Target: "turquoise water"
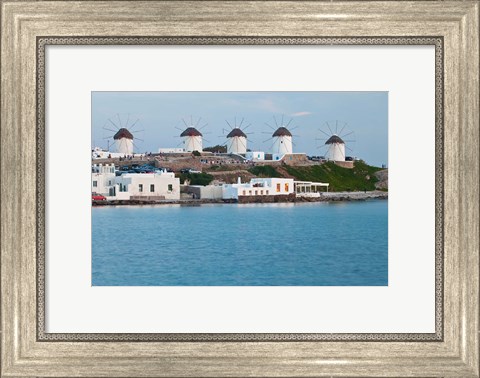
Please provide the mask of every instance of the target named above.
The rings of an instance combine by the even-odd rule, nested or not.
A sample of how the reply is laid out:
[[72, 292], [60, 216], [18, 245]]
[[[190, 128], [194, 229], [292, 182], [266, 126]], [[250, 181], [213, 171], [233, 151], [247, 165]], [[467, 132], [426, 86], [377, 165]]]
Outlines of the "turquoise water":
[[386, 200], [374, 200], [362, 202], [286, 204], [215, 204], [196, 206], [182, 206], [178, 205], [99, 207], [92, 207], [92, 285], [97, 286], [375, 286], [388, 285], [388, 204]]

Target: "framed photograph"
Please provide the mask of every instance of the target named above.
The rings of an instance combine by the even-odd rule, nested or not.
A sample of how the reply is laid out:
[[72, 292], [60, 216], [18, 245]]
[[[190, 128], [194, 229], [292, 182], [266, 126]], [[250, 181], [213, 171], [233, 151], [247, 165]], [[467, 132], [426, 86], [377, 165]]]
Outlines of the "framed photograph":
[[17, 2], [2, 0], [1, 81], [1, 375], [7, 377], [72, 376], [417, 376], [479, 377], [479, 5], [478, 1], [380, 2], [260, 2], [226, 1]]

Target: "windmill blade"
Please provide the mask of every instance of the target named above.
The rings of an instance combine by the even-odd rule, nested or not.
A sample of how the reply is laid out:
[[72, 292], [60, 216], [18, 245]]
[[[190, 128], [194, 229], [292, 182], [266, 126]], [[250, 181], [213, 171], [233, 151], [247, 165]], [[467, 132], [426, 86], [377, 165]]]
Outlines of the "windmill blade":
[[113, 135], [106, 137], [102, 138], [104, 139], [109, 139], [113, 137]]
[[266, 125], [273, 130], [275, 130], [275, 128], [270, 125], [269, 124], [265, 122], [265, 126]]
[[138, 141], [144, 142], [144, 140], [139, 138], [133, 138], [136, 140], [140, 140]]
[[298, 138], [300, 138], [301, 136], [294, 134], [291, 135]]
[[194, 126], [193, 125], [193, 116], [192, 115], [190, 116], [191, 120], [190, 125]]
[[130, 113], [128, 113], [127, 120], [125, 126], [126, 127], [128, 128], [128, 124], [130, 116]]
[[228, 121], [229, 120], [225, 120], [228, 125], [232, 131], [233, 128]]
[[353, 149], [349, 148], [350, 147], [345, 146], [345, 148], [352, 152], [353, 152]]
[[211, 143], [211, 141], [204, 138], [203, 137], [203, 141], [205, 141], [209, 143]]
[[130, 131], [132, 131], [135, 126], [140, 119], [139, 117], [130, 127]]
[[355, 142], [357, 141], [353, 140], [344, 140], [344, 142], [356, 143]]
[[140, 150], [140, 148], [132, 141], [133, 146], [138, 150]]
[[118, 131], [119, 127], [110, 119], [107, 120], [111, 122], [109, 123], [113, 123], [111, 124], [114, 125], [117, 129]]
[[289, 130], [292, 131], [299, 128], [299, 126], [294, 126], [294, 127]]
[[107, 130], [115, 133], [119, 130], [114, 130], [104, 127], [102, 128], [105, 130]]
[[335, 123], [335, 134], [339, 135], [337, 134], [338, 128], [338, 120], [336, 120]]
[[244, 119], [243, 117], [238, 127], [241, 128], [242, 125], [244, 121]]
[[326, 124], [331, 134], [334, 134], [331, 129], [329, 124], [328, 123], [327, 121]]
[[262, 132], [260, 133], [271, 135], [271, 132]]
[[278, 137], [277, 137], [273, 144], [270, 146], [269, 150], [272, 150], [273, 146], [274, 146], [278, 139]]
[[251, 122], [250, 124], [243, 128], [244, 133], [246, 129], [251, 126]]
[[343, 131], [347, 125], [346, 121], [338, 134], [339, 135], [341, 135]]
[[205, 123], [204, 125], [199, 128], [199, 130], [201, 130], [207, 126], [208, 126], [208, 123]]
[[184, 124], [187, 128], [189, 127], [185, 120], [185, 119], [182, 118], [182, 120]]
[[120, 113], [117, 113], [117, 117], [119, 121], [120, 127], [123, 127], [122, 124], [119, 114]]
[[263, 141], [262, 143], [265, 143], [274, 138], [272, 137], [270, 138], [269, 138]]
[[178, 143], [176, 147], [178, 147], [183, 144], [185, 143], [182, 141], [179, 143]]
[[245, 144], [242, 140], [238, 139], [238, 140], [245, 149], [246, 150], [247, 149], [246, 142]]
[[330, 135], [323, 131], [323, 130], [320, 129], [318, 130], [324, 134], [329, 138], [331, 137], [331, 133]]
[[342, 139], [345, 137], [354, 133], [354, 131], [352, 131], [342, 136]]
[[284, 126], [284, 115], [282, 114], [281, 122], [281, 126]]
[[195, 125], [196, 128], [200, 122], [202, 118], [200, 117]]
[[177, 128], [178, 130], [183, 132], [185, 130], [180, 128], [176, 126], [175, 125], [176, 130]]
[[277, 129], [278, 128], [278, 124], [275, 116], [273, 116]]
[[130, 132], [135, 133], [143, 132], [146, 130], [144, 129], [140, 130], [132, 131]]
[[[288, 127], [292, 121], [293, 119], [292, 117], [288, 123], [287, 123], [286, 127], [288, 128]], [[297, 125], [297, 127], [298, 127], [298, 126]]]

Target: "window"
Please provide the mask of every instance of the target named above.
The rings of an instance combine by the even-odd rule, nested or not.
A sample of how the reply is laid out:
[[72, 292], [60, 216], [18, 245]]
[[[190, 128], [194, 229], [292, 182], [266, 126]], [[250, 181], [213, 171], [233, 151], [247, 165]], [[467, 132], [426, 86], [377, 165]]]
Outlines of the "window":
[[93, 181], [93, 187], [97, 187], [97, 181]]
[[269, 190], [266, 190], [266, 195], [270, 194], [269, 193]]
[[277, 183], [276, 187], [276, 191], [279, 192], [281, 191], [281, 184], [279, 183]]
[[154, 192], [155, 191], [155, 187], [154, 184], [151, 184], [150, 187], [150, 192]]
[[139, 184], [139, 192], [143, 192], [143, 184]]
[[258, 190], [255, 190], [255, 195], [258, 195]]
[[112, 185], [111, 182], [111, 180], [109, 180], [108, 183], [109, 186]]
[[244, 190], [243, 189], [242, 195], [246, 195], [246, 191]]
[[289, 190], [289, 184], [287, 183], [285, 183], [285, 191], [288, 192]]
[[263, 190], [262, 191], [261, 189], [260, 194], [263, 195]]
[[171, 192], [173, 191], [173, 184], [168, 184], [168, 191]]
[[249, 190], [249, 195], [252, 195], [252, 190]]

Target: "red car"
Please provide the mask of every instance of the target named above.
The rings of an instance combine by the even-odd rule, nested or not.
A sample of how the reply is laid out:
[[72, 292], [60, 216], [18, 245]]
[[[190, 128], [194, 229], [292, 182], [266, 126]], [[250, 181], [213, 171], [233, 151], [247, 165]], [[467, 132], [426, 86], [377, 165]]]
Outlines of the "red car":
[[92, 193], [92, 201], [101, 201], [106, 200], [106, 197], [97, 193], [93, 192], [95, 193]]

